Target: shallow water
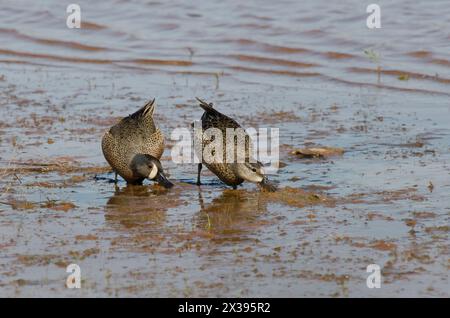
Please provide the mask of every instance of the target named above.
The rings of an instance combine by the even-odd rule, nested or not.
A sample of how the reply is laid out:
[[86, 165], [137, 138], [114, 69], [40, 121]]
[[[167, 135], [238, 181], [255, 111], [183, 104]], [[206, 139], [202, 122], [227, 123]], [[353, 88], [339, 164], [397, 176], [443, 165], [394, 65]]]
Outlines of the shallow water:
[[[371, 296], [448, 296], [450, 155], [450, 102], [450, 9], [445, 1], [395, 1], [379, 1], [382, 11], [382, 30], [368, 30], [365, 25], [365, 4], [350, 0], [331, 6], [326, 1], [268, 2], [209, 1], [200, 6], [178, 2], [110, 1], [104, 5], [79, 0], [82, 12], [82, 30], [67, 29], [65, 7], [60, 1], [22, 1], [0, 3], [0, 212], [0, 296], [244, 296]], [[243, 126], [280, 127], [280, 160], [287, 165], [271, 178], [283, 189], [290, 187], [321, 194], [327, 201], [304, 204], [261, 194], [252, 184], [245, 184], [233, 193], [208, 172], [203, 173], [204, 186], [194, 186], [197, 165], [175, 165], [170, 159], [170, 133], [174, 127], [187, 127], [202, 114], [193, 97], [197, 96], [214, 102], [219, 110], [237, 119]], [[132, 112], [153, 96], [157, 99], [156, 121], [169, 140], [162, 162], [177, 187], [167, 193], [153, 186], [129, 187], [122, 181], [115, 187], [98, 143], [104, 131], [119, 118]], [[344, 147], [344, 156], [327, 159], [300, 159], [289, 153], [292, 149], [313, 145]], [[82, 289], [69, 291], [65, 286], [67, 264], [76, 263], [82, 268]], [[382, 289], [366, 288], [366, 266], [373, 263], [382, 266]], [[363, 53], [367, 47], [380, 54], [380, 79], [376, 64]]]

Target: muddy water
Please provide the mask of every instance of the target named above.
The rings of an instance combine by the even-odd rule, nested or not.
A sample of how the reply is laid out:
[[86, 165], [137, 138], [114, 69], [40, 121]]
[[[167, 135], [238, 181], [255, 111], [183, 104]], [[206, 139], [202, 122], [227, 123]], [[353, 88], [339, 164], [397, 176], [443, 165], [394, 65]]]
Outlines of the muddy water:
[[[76, 30], [65, 27], [65, 6], [59, 1], [0, 2], [0, 296], [337, 296], [449, 296], [449, 271], [450, 109], [450, 8], [445, 1], [379, 1], [382, 11], [382, 30], [366, 29], [365, 2], [347, 1], [331, 6], [325, 1], [295, 2], [209, 1], [201, 6], [179, 2], [110, 1], [102, 5], [78, 0], [82, 10], [82, 29]], [[202, 188], [194, 185], [196, 165], [177, 165], [170, 160], [170, 148], [174, 142], [169, 140], [163, 163], [177, 187], [167, 192], [151, 185], [135, 187], [111, 183], [112, 174], [102, 156], [99, 143], [102, 133], [119, 118], [132, 112], [150, 98], [157, 98], [156, 120], [168, 138], [173, 128], [185, 127], [202, 115], [193, 98], [202, 96], [246, 126], [280, 127], [280, 159], [284, 164], [277, 175], [271, 176], [281, 189], [277, 195], [263, 194], [249, 183], [232, 192], [206, 171]], [[294, 149], [314, 145], [344, 147], [344, 156], [325, 159], [301, 159], [289, 153]], [[82, 289], [69, 291], [65, 286], [67, 264], [78, 263], [82, 272]], [[382, 289], [366, 288], [366, 266], [378, 263], [382, 269]], [[374, 62], [363, 52], [368, 48], [381, 57]]]

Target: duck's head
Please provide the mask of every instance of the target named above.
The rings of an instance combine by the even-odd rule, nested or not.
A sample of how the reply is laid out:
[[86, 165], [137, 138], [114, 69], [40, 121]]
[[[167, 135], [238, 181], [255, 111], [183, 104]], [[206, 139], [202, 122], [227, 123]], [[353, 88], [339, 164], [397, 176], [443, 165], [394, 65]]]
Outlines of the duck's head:
[[245, 180], [250, 182], [257, 183], [266, 191], [273, 192], [277, 190], [277, 187], [273, 183], [269, 182], [265, 174], [262, 163], [258, 162], [254, 163], [239, 163], [235, 165], [235, 170], [238, 176]]
[[237, 163], [235, 166], [236, 172], [238, 176], [245, 180], [250, 182], [259, 183], [263, 181], [265, 176], [264, 170], [262, 164], [258, 162], [256, 163], [250, 163], [246, 162], [244, 163]]
[[159, 160], [151, 155], [145, 154], [139, 154], [133, 157], [132, 164], [134, 172], [138, 174], [140, 177], [155, 181], [166, 188], [170, 188], [173, 187], [173, 183], [168, 180], [165, 175], [161, 164]]

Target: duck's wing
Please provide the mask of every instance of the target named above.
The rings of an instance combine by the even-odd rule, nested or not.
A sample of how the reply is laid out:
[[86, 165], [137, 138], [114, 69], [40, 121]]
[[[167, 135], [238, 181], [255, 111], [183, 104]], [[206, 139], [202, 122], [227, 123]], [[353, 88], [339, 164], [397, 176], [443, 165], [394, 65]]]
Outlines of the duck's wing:
[[[226, 129], [229, 128], [236, 129], [240, 129], [244, 130], [245, 140], [245, 161], [250, 163], [253, 151], [253, 146], [254, 146], [250, 136], [238, 122], [214, 109], [212, 103], [208, 103], [198, 98], [196, 99], [200, 102], [200, 106], [205, 110], [205, 112], [202, 117], [202, 129], [205, 130], [209, 128], [217, 128], [221, 130], [223, 134], [223, 141], [225, 146], [226, 139], [225, 137], [227, 132]], [[238, 140], [235, 139], [235, 153], [238, 148]], [[211, 141], [207, 141], [203, 144], [207, 144]]]

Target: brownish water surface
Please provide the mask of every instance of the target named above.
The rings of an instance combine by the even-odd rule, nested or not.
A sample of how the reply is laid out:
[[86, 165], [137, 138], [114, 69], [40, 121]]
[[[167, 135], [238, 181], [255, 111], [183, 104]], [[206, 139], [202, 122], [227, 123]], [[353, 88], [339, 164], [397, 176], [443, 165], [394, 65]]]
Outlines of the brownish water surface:
[[[206, 1], [201, 3], [142, 1], [79, 1], [82, 13], [82, 29], [66, 28], [66, 4], [60, 1], [23, 1], [0, 1], [0, 296], [273, 296], [354, 296], [377, 297], [404, 296], [449, 297], [450, 91], [450, 7], [447, 1], [380, 1], [383, 28], [370, 31], [366, 26], [366, 6], [372, 2], [346, 0], [331, 5], [329, 1]], [[217, 108], [247, 126], [280, 127], [280, 160], [284, 163], [278, 174], [271, 176], [281, 189], [277, 194], [260, 193], [256, 187], [246, 183], [236, 191], [229, 190], [207, 171], [202, 188], [195, 186], [196, 165], [177, 165], [170, 160], [170, 134], [175, 127], [187, 127], [202, 114], [193, 97], [197, 96], [215, 103]], [[169, 192], [149, 184], [140, 187], [109, 183], [113, 176], [102, 155], [99, 141], [104, 131], [119, 118], [130, 113], [155, 96], [158, 106], [155, 118], [169, 141], [162, 162], [176, 186]], [[321, 159], [302, 159], [289, 153], [295, 148], [326, 146], [345, 148], [343, 156]], [[65, 288], [67, 264], [78, 263], [82, 272], [82, 289], [72, 290]], [[382, 288], [373, 290], [366, 287], [366, 266], [378, 263], [382, 269]], [[370, 50], [379, 55], [379, 61], [370, 60], [364, 50]]]

